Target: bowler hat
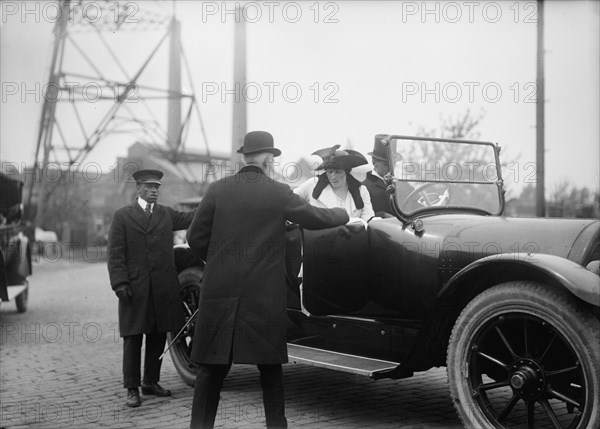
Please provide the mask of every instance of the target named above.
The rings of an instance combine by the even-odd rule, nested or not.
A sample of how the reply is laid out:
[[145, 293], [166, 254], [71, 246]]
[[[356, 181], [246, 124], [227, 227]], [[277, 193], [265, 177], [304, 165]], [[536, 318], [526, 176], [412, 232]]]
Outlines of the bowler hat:
[[316, 155], [322, 158], [323, 162], [316, 169], [320, 170], [328, 168], [334, 168], [338, 169], [349, 170], [355, 167], [369, 163], [360, 152], [348, 149], [343, 150], [339, 149], [341, 145], [335, 145], [332, 147], [323, 149], [313, 152], [312, 155]]
[[383, 161], [388, 161], [388, 151], [386, 147], [383, 143], [383, 140], [388, 136], [384, 134], [379, 134], [375, 136], [374, 145], [373, 151], [368, 153], [371, 157]]
[[133, 173], [133, 177], [136, 183], [140, 184], [149, 183], [161, 184], [160, 178], [161, 179], [163, 175], [162, 171], [157, 170], [149, 169], [145, 169], [143, 170], [139, 170]]
[[249, 154], [263, 152], [267, 152], [271, 153], [275, 156], [281, 155], [281, 151], [274, 147], [274, 141], [273, 137], [270, 133], [263, 131], [251, 131], [246, 134], [244, 138], [243, 146], [238, 149], [236, 153]]

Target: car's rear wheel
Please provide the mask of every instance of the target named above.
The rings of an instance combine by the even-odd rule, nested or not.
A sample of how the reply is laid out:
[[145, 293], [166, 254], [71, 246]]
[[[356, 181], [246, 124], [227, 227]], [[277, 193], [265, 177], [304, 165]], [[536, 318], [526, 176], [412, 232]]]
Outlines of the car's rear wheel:
[[600, 321], [567, 291], [532, 282], [508, 282], [489, 289], [474, 298], [461, 313], [454, 326], [448, 348], [447, 367], [450, 392], [459, 415], [466, 427], [579, 428], [600, 427]]
[[[188, 385], [193, 386], [196, 378], [196, 371], [191, 360], [191, 354], [193, 343], [195, 320], [192, 320], [184, 329], [180, 336], [172, 346], [169, 351], [175, 367], [177, 371], [182, 378]], [[198, 307], [198, 302], [203, 274], [201, 267], [192, 267], [184, 270], [178, 275], [180, 286], [180, 293], [182, 301], [182, 309], [187, 323]], [[178, 332], [169, 332], [167, 335], [167, 340], [170, 345]]]

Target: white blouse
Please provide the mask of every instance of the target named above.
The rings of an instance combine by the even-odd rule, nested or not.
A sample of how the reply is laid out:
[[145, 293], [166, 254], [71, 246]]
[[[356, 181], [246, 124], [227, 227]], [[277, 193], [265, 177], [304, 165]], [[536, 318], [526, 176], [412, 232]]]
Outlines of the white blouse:
[[367, 189], [364, 185], [360, 185], [359, 192], [364, 204], [363, 209], [357, 209], [350, 192], [347, 192], [345, 200], [340, 199], [333, 191], [331, 184], [325, 187], [318, 199], [314, 199], [312, 195], [314, 189], [317, 183], [317, 176], [306, 181], [293, 190], [294, 192], [315, 207], [328, 208], [340, 207], [346, 210], [350, 218], [359, 218], [365, 221], [369, 221], [374, 215], [370, 195]]

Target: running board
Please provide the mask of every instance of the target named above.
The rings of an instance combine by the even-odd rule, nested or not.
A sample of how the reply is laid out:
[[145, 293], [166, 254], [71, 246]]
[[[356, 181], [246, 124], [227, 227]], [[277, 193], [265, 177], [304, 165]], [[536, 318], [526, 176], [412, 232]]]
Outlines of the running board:
[[301, 363], [324, 368], [366, 376], [373, 378], [374, 374], [379, 372], [396, 368], [400, 363], [369, 358], [315, 348], [294, 344], [288, 343], [288, 355], [290, 363]]

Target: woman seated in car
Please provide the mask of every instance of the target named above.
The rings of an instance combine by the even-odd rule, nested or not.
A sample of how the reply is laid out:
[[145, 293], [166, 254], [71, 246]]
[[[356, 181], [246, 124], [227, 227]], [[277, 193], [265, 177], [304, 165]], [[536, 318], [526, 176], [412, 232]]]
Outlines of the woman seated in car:
[[350, 223], [359, 219], [365, 222], [369, 221], [374, 215], [369, 192], [365, 186], [350, 174], [352, 168], [362, 165], [367, 164], [366, 158], [358, 152], [350, 149], [340, 150], [340, 144], [329, 148], [322, 149], [312, 153], [322, 158], [323, 162], [316, 169], [325, 171], [315, 178], [311, 178], [300, 185], [294, 191], [312, 205], [325, 208], [341, 207], [346, 210], [350, 218]]

